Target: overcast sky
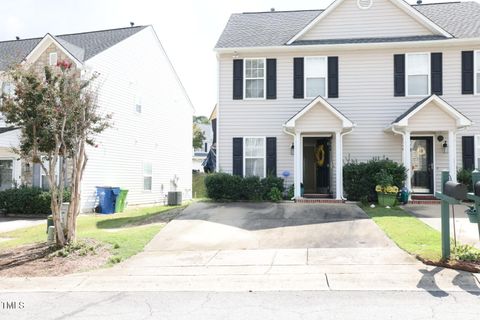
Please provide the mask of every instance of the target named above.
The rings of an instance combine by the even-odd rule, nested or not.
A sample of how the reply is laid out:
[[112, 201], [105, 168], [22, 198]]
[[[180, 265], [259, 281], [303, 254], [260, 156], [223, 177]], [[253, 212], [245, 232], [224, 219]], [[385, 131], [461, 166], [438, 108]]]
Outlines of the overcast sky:
[[[26, 38], [43, 36], [48, 32], [56, 35], [129, 26], [129, 22], [133, 21], [137, 25], [153, 25], [186, 89], [197, 111], [197, 115], [209, 115], [216, 101], [216, 58], [213, 48], [231, 13], [250, 11], [267, 11], [271, 8], [278, 10], [313, 9], [325, 8], [332, 0], [195, 0], [83, 0], [79, 1], [67, 0], [50, 0], [46, 1], [30, 0], [1, 0], [2, 6], [0, 13], [0, 40], [13, 40], [16, 36]], [[436, 2], [449, 2], [446, 0], [430, 1], [424, 0], [423, 3]]]

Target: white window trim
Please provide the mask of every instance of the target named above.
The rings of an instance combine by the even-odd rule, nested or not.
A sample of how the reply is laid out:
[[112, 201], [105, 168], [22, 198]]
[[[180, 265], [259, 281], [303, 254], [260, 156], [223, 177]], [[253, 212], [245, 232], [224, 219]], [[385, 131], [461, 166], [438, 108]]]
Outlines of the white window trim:
[[477, 92], [477, 74], [480, 74], [480, 71], [477, 71], [477, 67], [480, 63], [479, 59], [477, 59], [477, 54], [480, 54], [480, 50], [475, 50], [473, 54], [474, 54], [473, 61], [474, 59], [473, 72], [474, 80], [473, 84], [474, 88], [473, 93], [474, 91], [474, 95], [480, 95], [480, 91]]
[[328, 56], [305, 56], [304, 59], [304, 99], [313, 99], [317, 97], [318, 96], [313, 96], [311, 97], [307, 96], [307, 78], [305, 70], [306, 60], [310, 58], [324, 58], [325, 60], [326, 66], [325, 71], [326, 69], [325, 76], [325, 96], [322, 97], [324, 98], [328, 98]]
[[263, 139], [264, 147], [264, 152], [263, 156], [264, 164], [263, 168], [264, 168], [263, 176], [259, 177], [260, 178], [265, 178], [266, 176], [266, 147], [267, 149], [266, 142], [266, 136], [244, 136], [243, 139], [243, 177], [246, 177], [246, 159], [256, 159], [260, 157], [247, 157], [246, 154], [246, 147], [245, 140], [251, 138], [256, 139], [261, 138]]
[[[411, 52], [405, 54], [405, 92], [407, 97], [425, 97], [430, 95], [431, 93], [431, 53], [429, 52]], [[427, 84], [428, 88], [427, 90], [427, 94], [423, 95], [411, 95], [409, 94], [408, 85], [408, 79], [410, 74], [408, 72], [408, 56], [413, 55], [420, 55], [418, 54], [423, 54], [427, 55], [428, 59], [428, 75]]]
[[[148, 193], [152, 192], [153, 188], [153, 162], [148, 161], [144, 161], [143, 163], [142, 161], [142, 188], [143, 192], [147, 192]], [[150, 177], [151, 179], [151, 184], [150, 189], [145, 189], [145, 179], [146, 177]], [[145, 164], [150, 164], [151, 166], [151, 171], [152, 171], [150, 175], [146, 175], [145, 172]]]
[[[251, 57], [249, 58], [244, 58], [243, 61], [243, 96], [244, 100], [266, 100], [266, 90], [267, 74], [266, 76], [267, 71], [266, 62], [266, 58], [264, 57]], [[263, 60], [264, 66], [264, 74], [263, 78], [249, 78], [249, 80], [252, 79], [262, 79], [264, 80], [263, 97], [255, 98], [247, 98], [246, 95], [246, 61], [249, 60]]]
[[17, 182], [18, 185], [18, 180], [16, 176], [17, 172], [16, 163], [16, 159], [11, 157], [0, 157], [0, 160], [8, 161], [12, 161], [12, 183], [11, 187], [12, 189]]
[[[49, 54], [49, 65], [52, 66], [56, 66], [58, 62], [58, 56], [57, 52], [53, 52]], [[55, 57], [55, 63], [52, 63], [52, 57]]]
[[474, 136], [474, 170], [478, 170], [479, 166], [478, 165], [478, 159], [480, 156], [480, 152], [477, 150], [480, 145], [480, 144], [476, 142], [479, 142], [480, 140], [480, 135], [479, 134], [475, 135]]

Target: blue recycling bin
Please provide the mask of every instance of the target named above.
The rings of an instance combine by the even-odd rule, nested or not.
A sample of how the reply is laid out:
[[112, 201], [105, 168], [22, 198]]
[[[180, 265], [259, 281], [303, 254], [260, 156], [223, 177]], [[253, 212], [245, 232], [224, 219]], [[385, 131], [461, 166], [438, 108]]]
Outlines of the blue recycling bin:
[[116, 198], [120, 192], [120, 188], [116, 187], [96, 187], [97, 196], [99, 200], [99, 204], [98, 213], [107, 214], [113, 214], [115, 211]]

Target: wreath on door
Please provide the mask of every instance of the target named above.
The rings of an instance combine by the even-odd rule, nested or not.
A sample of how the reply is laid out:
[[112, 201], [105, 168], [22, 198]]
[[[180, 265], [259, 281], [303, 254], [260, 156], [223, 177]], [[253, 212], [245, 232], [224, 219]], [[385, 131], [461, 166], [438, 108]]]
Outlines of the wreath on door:
[[317, 165], [320, 167], [324, 166], [325, 162], [325, 152], [324, 145], [321, 145], [317, 147], [315, 151], [315, 157]]

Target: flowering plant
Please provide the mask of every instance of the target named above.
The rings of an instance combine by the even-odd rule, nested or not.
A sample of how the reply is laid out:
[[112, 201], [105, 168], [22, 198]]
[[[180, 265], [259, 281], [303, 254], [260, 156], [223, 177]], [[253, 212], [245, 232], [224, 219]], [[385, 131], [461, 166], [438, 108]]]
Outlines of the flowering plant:
[[386, 171], [384, 170], [380, 170], [375, 176], [375, 180], [377, 184], [375, 188], [375, 191], [381, 193], [397, 194], [399, 190], [398, 187], [393, 185], [393, 176]]
[[382, 185], [377, 185], [375, 189], [376, 192], [386, 193], [390, 193], [395, 194], [399, 192], [399, 188], [398, 187], [389, 185], [385, 187], [380, 186]]

